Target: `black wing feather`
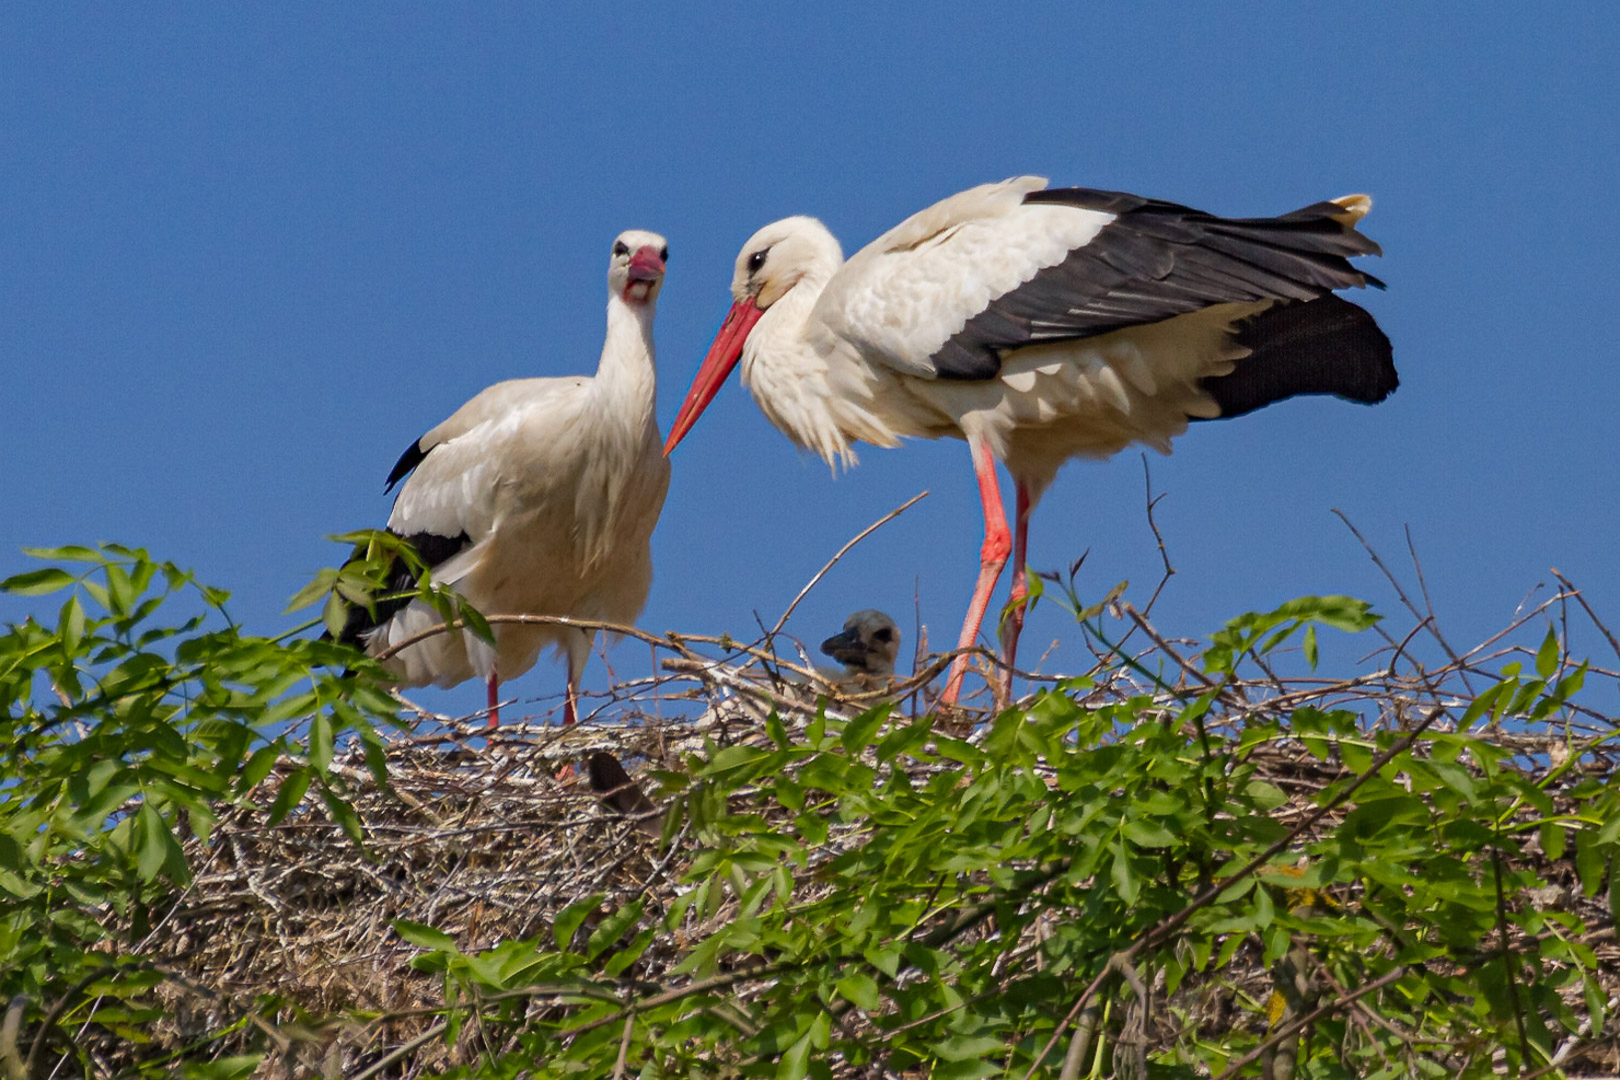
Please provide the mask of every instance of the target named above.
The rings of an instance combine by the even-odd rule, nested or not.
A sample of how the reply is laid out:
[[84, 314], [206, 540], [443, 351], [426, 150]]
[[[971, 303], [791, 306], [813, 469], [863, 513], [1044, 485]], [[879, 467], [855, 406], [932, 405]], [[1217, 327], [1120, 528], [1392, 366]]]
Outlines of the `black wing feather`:
[[930, 359], [940, 377], [971, 380], [995, 377], [1005, 351], [1039, 343], [1079, 339], [1194, 312], [1215, 304], [1264, 300], [1310, 301], [1338, 289], [1383, 283], [1349, 264], [1350, 257], [1380, 254], [1379, 246], [1344, 222], [1345, 208], [1323, 201], [1274, 218], [1224, 219], [1180, 205], [1125, 193], [1081, 188], [1057, 188], [1029, 193], [1026, 203], [1055, 203], [1111, 213], [1117, 218], [1059, 264], [1039, 271], [1031, 280], [999, 298], [965, 324]]
[[411, 444], [394, 465], [385, 482], [385, 494], [391, 491], [393, 487], [417, 468], [431, 450], [423, 450], [420, 439]]

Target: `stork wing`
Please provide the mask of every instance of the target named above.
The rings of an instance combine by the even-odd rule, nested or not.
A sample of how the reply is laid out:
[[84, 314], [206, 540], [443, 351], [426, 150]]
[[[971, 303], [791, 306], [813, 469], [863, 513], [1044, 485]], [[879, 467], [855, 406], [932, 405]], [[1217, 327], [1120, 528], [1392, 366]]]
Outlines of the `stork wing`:
[[1045, 189], [1039, 178], [1022, 178], [962, 193], [916, 215], [858, 253], [834, 279], [814, 312], [828, 329], [856, 344], [864, 354], [917, 377], [984, 380], [998, 374], [1004, 353], [1027, 345], [1087, 337], [1189, 313], [1215, 304], [1273, 299], [1308, 300], [1340, 288], [1381, 283], [1348, 264], [1351, 256], [1380, 253], [1376, 245], [1353, 228], [1368, 206], [1363, 198], [1320, 203], [1277, 218], [1223, 219], [1179, 205], [1116, 192], [1077, 188]]
[[[528, 465], [509, 452], [523, 422], [537, 405], [543, 415], [553, 401], [576, 393], [590, 380], [580, 377], [511, 380], [487, 388], [405, 450], [388, 477], [388, 488], [405, 479], [388, 522], [389, 531], [410, 541], [440, 583], [453, 584], [477, 566], [485, 549], [480, 546], [493, 530], [498, 510], [496, 490], [504, 471]], [[375, 613], [353, 605], [340, 640], [353, 641], [409, 604], [408, 597], [377, 601]], [[402, 592], [414, 587], [415, 577], [402, 561], [396, 560], [388, 576], [387, 591]]]
[[392, 531], [407, 538], [426, 532], [438, 537], [466, 536], [475, 545], [493, 529], [496, 506], [495, 491], [503, 469], [519, 468], [528, 463], [514, 453], [516, 443], [524, 440], [523, 425], [538, 416], [550, 418], [559, 428], [566, 428], [564, 399], [578, 395], [589, 382], [586, 377], [515, 379], [486, 388], [406, 450], [390, 475], [390, 485], [410, 474], [397, 498], [387, 527]]

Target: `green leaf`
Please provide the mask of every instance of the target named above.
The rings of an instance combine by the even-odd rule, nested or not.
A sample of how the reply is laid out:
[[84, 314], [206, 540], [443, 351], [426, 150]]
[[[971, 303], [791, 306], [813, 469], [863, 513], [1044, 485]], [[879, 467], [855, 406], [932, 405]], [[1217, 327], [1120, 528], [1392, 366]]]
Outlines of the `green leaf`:
[[1427, 764], [1445, 785], [1472, 802], [1476, 800], [1476, 790], [1473, 779], [1465, 769], [1457, 765], [1431, 759]]
[[766, 719], [765, 724], [767, 735], [778, 748], [785, 749], [790, 745], [789, 737], [785, 727], [777, 711], [773, 709]]
[[34, 558], [49, 561], [102, 562], [104, 558], [102, 553], [87, 547], [75, 545], [51, 548], [27, 547], [22, 549], [23, 553]]
[[1620, 813], [1612, 813], [1596, 833], [1593, 842], [1595, 847], [1606, 848], [1620, 838]]
[[869, 744], [873, 736], [893, 709], [893, 702], [887, 702], [865, 712], [850, 721], [845, 728], [841, 738], [842, 744], [847, 752], [853, 755], [857, 754]]
[[586, 918], [599, 907], [605, 896], [605, 893], [595, 893], [568, 904], [557, 916], [554, 922], [553, 931], [554, 940], [559, 950], [567, 951], [577, 931]]
[[460, 952], [455, 940], [449, 935], [427, 925], [404, 919], [394, 919], [391, 924], [400, 937], [412, 944], [427, 950], [454, 953]]
[[477, 638], [485, 643], [493, 646], [495, 642], [494, 633], [490, 625], [483, 615], [472, 606], [464, 601], [460, 601], [457, 606], [459, 615], [465, 624], [466, 628]]
[[333, 731], [330, 717], [323, 711], [315, 714], [311, 721], [309, 737], [309, 760], [312, 767], [323, 774], [329, 769], [333, 754]]
[[1123, 842], [1116, 841], [1113, 848], [1114, 855], [1110, 872], [1112, 882], [1119, 897], [1128, 905], [1135, 902], [1139, 893], [1140, 885], [1134, 874]]
[[879, 987], [875, 980], [864, 972], [856, 969], [835, 983], [835, 987], [839, 993], [859, 1008], [868, 1012], [875, 1011], [881, 1003]]
[[776, 1080], [801, 1080], [806, 1075], [811, 1045], [812, 1031], [806, 1031], [789, 1048], [783, 1055], [776, 1074]]
[[274, 767], [283, 749], [279, 743], [273, 743], [256, 750], [237, 775], [237, 794], [245, 794], [253, 789], [267, 777]]
[[942, 1059], [948, 1061], [967, 1061], [978, 1060], [1003, 1048], [1002, 1040], [986, 1035], [973, 1036], [967, 1035], [954, 1035], [933, 1048], [935, 1054]]
[[638, 933], [626, 947], [613, 954], [603, 966], [603, 973], [610, 977], [616, 977], [638, 960], [655, 938], [657, 931], [653, 928], [647, 928]]
[[1557, 668], [1560, 654], [1559, 643], [1554, 629], [1550, 625], [1547, 634], [1537, 653], [1535, 664], [1538, 673], [1542, 679], [1550, 678]]
[[280, 823], [302, 800], [311, 782], [311, 772], [306, 768], [300, 768], [289, 774], [283, 781], [268, 816], [267, 825], [272, 826]]
[[75, 576], [54, 566], [13, 576], [0, 582], [0, 590], [18, 595], [29, 596], [45, 595], [73, 585], [76, 580]]
[[150, 801], [143, 799], [137, 818], [137, 871], [141, 880], [150, 882], [155, 879], [167, 860], [169, 831], [166, 823]]
[[75, 592], [64, 604], [59, 615], [58, 632], [62, 640], [63, 651], [66, 657], [73, 658], [78, 651], [85, 629], [85, 614], [79, 596]]
[[1132, 819], [1124, 822], [1121, 827], [1121, 831], [1127, 839], [1142, 847], [1155, 848], [1171, 847], [1176, 843], [1177, 837], [1159, 822], [1139, 819]]
[[363, 844], [363, 827], [358, 815], [351, 804], [330, 788], [323, 784], [320, 790], [321, 796], [333, 820], [343, 831], [348, 838], [357, 845]]
[[606, 949], [616, 943], [630, 927], [639, 920], [645, 902], [643, 898], [639, 898], [603, 919], [587, 940], [586, 951], [587, 959], [594, 959]]
[[261, 1053], [221, 1058], [204, 1062], [188, 1062], [182, 1065], [179, 1075], [185, 1080], [245, 1080], [255, 1072], [266, 1055]]
[[334, 591], [327, 596], [322, 608], [321, 619], [323, 627], [334, 640], [340, 638], [348, 620], [349, 605]]

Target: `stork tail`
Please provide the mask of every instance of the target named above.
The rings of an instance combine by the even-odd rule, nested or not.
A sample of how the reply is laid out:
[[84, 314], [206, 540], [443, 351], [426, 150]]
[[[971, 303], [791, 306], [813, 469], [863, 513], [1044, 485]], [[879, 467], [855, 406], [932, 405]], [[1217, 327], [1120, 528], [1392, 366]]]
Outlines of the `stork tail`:
[[1311, 394], [1330, 394], [1360, 403], [1378, 404], [1399, 386], [1390, 341], [1367, 311], [1330, 293], [1306, 302], [1280, 303], [1235, 325], [1236, 342], [1251, 351], [1230, 374], [1206, 379], [1203, 384], [1221, 409], [1220, 419], [1241, 415], [1289, 397]]

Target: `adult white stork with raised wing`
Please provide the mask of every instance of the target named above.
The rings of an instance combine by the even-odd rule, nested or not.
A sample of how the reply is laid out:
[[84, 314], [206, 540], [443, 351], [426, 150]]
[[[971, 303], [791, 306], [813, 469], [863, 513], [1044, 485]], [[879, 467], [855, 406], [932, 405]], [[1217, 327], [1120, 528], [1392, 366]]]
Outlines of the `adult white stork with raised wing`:
[[[596, 375], [517, 379], [489, 386], [408, 448], [387, 477], [388, 490], [404, 479], [387, 530], [409, 540], [431, 568], [434, 582], [447, 584], [483, 615], [548, 615], [629, 625], [644, 607], [652, 579], [650, 540], [668, 488], [669, 470], [656, 422], [653, 321], [669, 250], [663, 236], [633, 229], [615, 239], [610, 258], [606, 337]], [[404, 685], [448, 687], [477, 676], [487, 681], [491, 727], [498, 723], [498, 684], [527, 672], [544, 646], [554, 646], [567, 660], [564, 723], [576, 721], [578, 687], [594, 634], [569, 626], [501, 623], [493, 625], [494, 648], [467, 631], [439, 633], [408, 646], [386, 662]], [[341, 639], [361, 644], [374, 656], [443, 622], [436, 610], [419, 600], [382, 600], [369, 610], [352, 606]], [[396, 562], [389, 585], [397, 591], [415, 586], [409, 570]]]
[[[996, 581], [1011, 553], [1014, 609], [1003, 630], [1004, 657], [1011, 666], [1022, 622], [1028, 516], [1061, 466], [1072, 457], [1108, 457], [1135, 441], [1165, 452], [1192, 420], [1235, 416], [1299, 394], [1331, 394], [1367, 404], [1383, 400], [1398, 385], [1388, 339], [1365, 310], [1333, 295], [1333, 290], [1379, 283], [1347, 260], [1381, 251], [1354, 227], [1371, 206], [1366, 196], [1345, 196], [1274, 218], [1224, 219], [1172, 203], [1109, 191], [1048, 187], [1044, 177], [1020, 177], [959, 192], [904, 221], [845, 261], [836, 238], [813, 217], [791, 217], [763, 227], [746, 242], [735, 263], [733, 303], [666, 441], [666, 453], [684, 437], [741, 358], [743, 381], [766, 416], [793, 441], [832, 462], [853, 463], [855, 441], [893, 448], [903, 437], [962, 437], [969, 446], [983, 505], [981, 568], [957, 648], [973, 646]], [[994, 462], [1001, 461], [1016, 484], [1015, 535], [1009, 536]], [[956, 701], [968, 660], [953, 663], [943, 700]]]

